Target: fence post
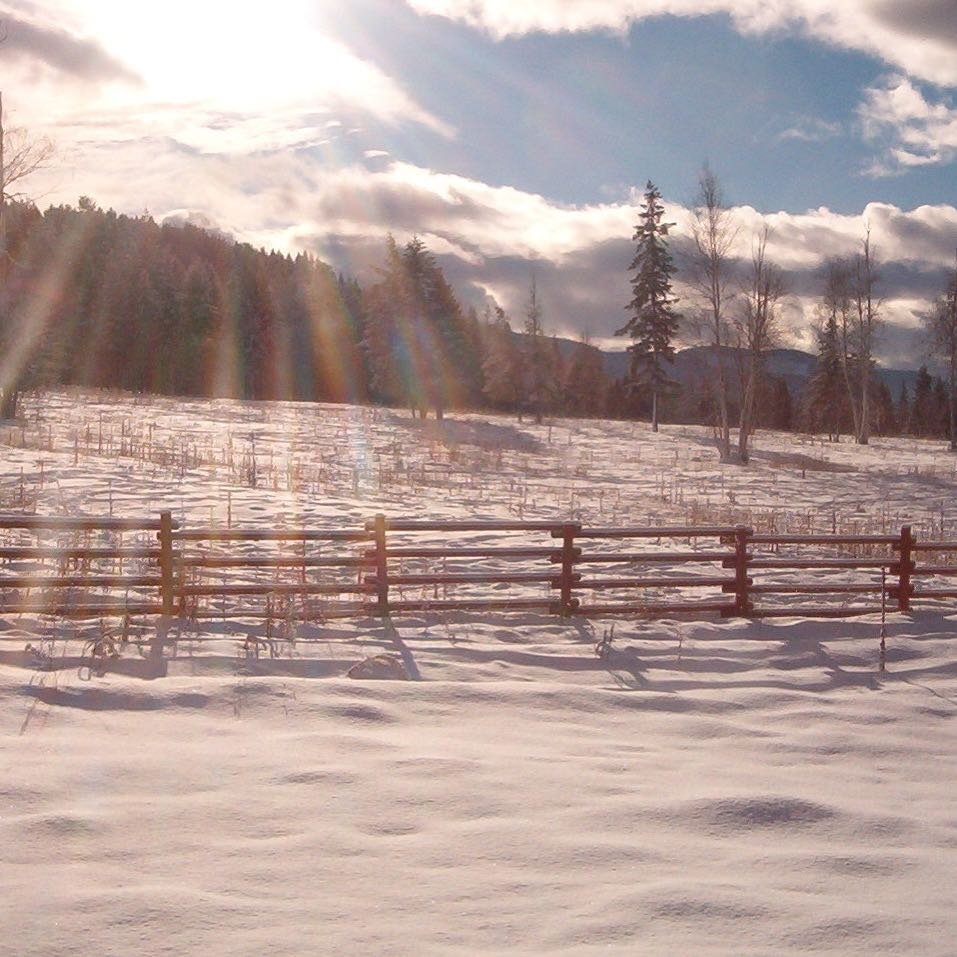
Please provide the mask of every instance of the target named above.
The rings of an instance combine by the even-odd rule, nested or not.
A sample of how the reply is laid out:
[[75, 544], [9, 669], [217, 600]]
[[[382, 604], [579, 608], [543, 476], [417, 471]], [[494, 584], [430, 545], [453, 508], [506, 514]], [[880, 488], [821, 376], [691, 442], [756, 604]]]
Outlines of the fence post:
[[576, 533], [581, 529], [581, 525], [571, 524], [564, 524], [562, 528], [562, 541], [560, 587], [560, 614], [565, 617], [572, 613], [577, 603], [573, 603], [572, 595], [575, 551], [574, 542]]
[[376, 514], [374, 522], [375, 556], [377, 592], [377, 611], [379, 615], [389, 616], [388, 585], [388, 572], [386, 532], [386, 517], [382, 514]]
[[749, 587], [748, 566], [749, 556], [748, 547], [752, 529], [739, 524], [735, 529], [734, 539], [735, 547], [735, 598], [734, 609], [736, 616], [747, 617], [752, 609], [749, 597]]
[[898, 576], [897, 598], [898, 610], [905, 613], [910, 610], [911, 575], [912, 567], [913, 541], [912, 529], [911, 525], [904, 525], [901, 530]]
[[171, 512], [167, 510], [160, 513], [160, 530], [158, 535], [160, 547], [160, 562], [161, 582], [162, 612], [164, 616], [172, 616], [174, 612], [174, 581], [173, 558], [173, 541], [172, 537], [173, 527]]

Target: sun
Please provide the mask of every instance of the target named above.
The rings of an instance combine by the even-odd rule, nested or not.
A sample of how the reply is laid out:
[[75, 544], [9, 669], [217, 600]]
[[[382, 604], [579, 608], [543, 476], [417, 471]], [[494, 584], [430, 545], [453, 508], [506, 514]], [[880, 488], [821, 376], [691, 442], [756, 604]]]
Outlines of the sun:
[[155, 101], [207, 103], [226, 109], [260, 107], [281, 101], [321, 96], [332, 90], [349, 64], [340, 45], [323, 31], [314, 5], [302, 0], [274, 0], [268, 5], [222, 2], [218, 0], [168, 0], [147, 20], [140, 5], [111, 0], [83, 4], [88, 24], [92, 25], [100, 42], [116, 54], [141, 78], [146, 94]]

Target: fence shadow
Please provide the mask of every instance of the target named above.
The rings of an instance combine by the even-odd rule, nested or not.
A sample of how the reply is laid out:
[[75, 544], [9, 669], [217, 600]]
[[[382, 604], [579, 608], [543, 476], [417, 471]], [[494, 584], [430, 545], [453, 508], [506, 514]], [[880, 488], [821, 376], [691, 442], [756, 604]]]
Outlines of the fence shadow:
[[454, 419], [433, 420], [410, 419], [391, 413], [390, 424], [419, 432], [424, 439], [455, 445], [470, 445], [488, 451], [500, 450], [536, 453], [544, 450], [544, 444], [534, 436], [514, 426], [481, 421], [465, 421]]
[[[852, 689], [876, 691], [904, 683], [927, 690], [944, 705], [957, 707], [957, 699], [945, 689], [933, 689], [932, 683], [957, 678], [957, 658], [949, 652], [957, 630], [957, 615], [923, 610], [912, 615], [893, 615], [886, 625], [886, 655], [880, 656], [880, 620], [678, 621], [616, 621], [614, 632], [608, 619], [561, 619], [545, 616], [423, 614], [396, 622], [386, 618], [359, 628], [332, 627], [278, 648], [277, 655], [250, 656], [241, 650], [248, 636], [261, 637], [262, 628], [233, 629], [232, 633], [187, 631], [180, 620], [162, 621], [138, 650], [93, 664], [78, 639], [41, 664], [29, 650], [0, 648], [0, 664], [30, 675], [19, 693], [44, 705], [92, 710], [151, 710], [166, 706], [189, 708], [206, 707], [206, 693], [181, 695], [148, 685], [165, 676], [269, 678], [317, 680], [342, 678], [361, 661], [384, 654], [399, 659], [409, 681], [454, 680], [464, 683], [515, 680], [580, 686], [579, 675], [590, 688], [673, 697], [671, 707], [660, 701], [654, 707], [683, 709], [682, 694], [707, 691], [721, 708], [720, 693], [745, 689], [821, 693]], [[428, 647], [428, 664], [424, 671], [416, 652]], [[142, 691], [134, 684], [109, 682], [116, 677], [142, 682]], [[56, 677], [72, 670], [79, 680], [60, 681]]]

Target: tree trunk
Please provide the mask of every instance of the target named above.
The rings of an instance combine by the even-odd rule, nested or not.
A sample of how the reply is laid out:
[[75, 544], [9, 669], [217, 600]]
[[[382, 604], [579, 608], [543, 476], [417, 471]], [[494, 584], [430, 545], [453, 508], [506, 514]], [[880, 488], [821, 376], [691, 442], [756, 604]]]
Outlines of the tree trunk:
[[659, 431], [658, 414], [658, 393], [656, 388], [652, 394], [652, 430], [655, 434]]
[[724, 373], [722, 370], [718, 375], [718, 454], [722, 462], [731, 462], [731, 420], [728, 414], [728, 388], [724, 378]]
[[731, 461], [731, 431], [727, 400], [727, 384], [719, 345], [715, 349], [717, 364], [715, 371], [715, 385], [718, 417], [717, 426], [717, 439], [720, 462], [727, 462]]
[[848, 368], [848, 361], [846, 356], [841, 363], [845, 384], [847, 391], [848, 402], [850, 407], [855, 440], [857, 440], [861, 430], [860, 423], [860, 417], [853, 386]]
[[757, 375], [756, 365], [753, 360], [749, 369], [741, 405], [738, 434], [738, 459], [741, 464], [747, 464], [749, 460], [749, 440], [752, 429], [753, 409]]
[[957, 452], [957, 355], [952, 353], [950, 366], [949, 413], [950, 443], [950, 452]]
[[870, 429], [869, 390], [869, 370], [870, 363], [866, 360], [862, 374], [861, 412], [860, 421], [860, 429], [858, 435], [858, 444], [863, 445], [869, 445]]

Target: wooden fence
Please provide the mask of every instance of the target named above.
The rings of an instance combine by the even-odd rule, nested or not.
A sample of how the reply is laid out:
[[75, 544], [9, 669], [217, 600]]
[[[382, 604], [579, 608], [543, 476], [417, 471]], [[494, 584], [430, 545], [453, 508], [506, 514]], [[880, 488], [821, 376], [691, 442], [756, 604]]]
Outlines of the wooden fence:
[[[168, 511], [156, 519], [137, 519], [0, 515], [0, 530], [7, 539], [12, 532], [19, 540], [0, 544], [0, 559], [4, 568], [0, 576], [0, 611], [79, 617], [173, 614], [175, 598], [173, 568], [177, 556], [173, 553], [171, 536], [176, 524]], [[124, 545], [121, 538], [126, 533], [156, 532], [157, 543]], [[125, 569], [130, 563], [147, 568]]]
[[[439, 611], [525, 610], [569, 616], [626, 615], [663, 618], [691, 614], [750, 617], [840, 617], [891, 610], [907, 612], [913, 603], [957, 600], [957, 541], [916, 541], [907, 525], [897, 535], [828, 535], [758, 534], [743, 526], [585, 528], [577, 523], [390, 520], [381, 515], [357, 529], [182, 528], [166, 510], [154, 519], [45, 518], [34, 516], [0, 516], [0, 614], [27, 613], [87, 618], [100, 616], [287, 617], [301, 620]], [[252, 608], [242, 599], [260, 599]]]

